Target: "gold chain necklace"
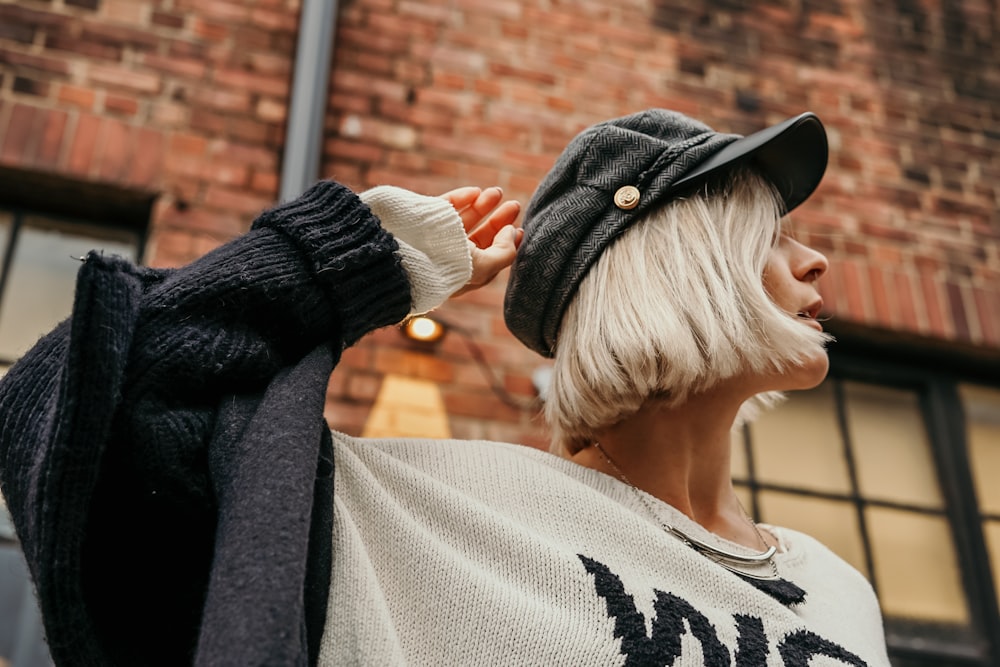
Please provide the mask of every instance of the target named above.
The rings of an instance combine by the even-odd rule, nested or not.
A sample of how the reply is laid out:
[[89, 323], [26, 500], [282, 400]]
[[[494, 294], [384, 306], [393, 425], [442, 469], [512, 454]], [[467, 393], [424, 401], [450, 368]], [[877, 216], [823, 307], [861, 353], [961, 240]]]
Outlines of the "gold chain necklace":
[[[594, 446], [615, 472], [619, 479], [631, 488], [651, 516], [658, 522], [662, 529], [702, 555], [726, 569], [742, 576], [760, 580], [776, 580], [780, 578], [773, 557], [777, 550], [775, 546], [768, 546], [756, 523], [749, 515], [737, 496], [737, 502], [741, 510], [753, 529], [765, 550], [759, 553], [746, 555], [733, 552], [713, 546], [686, 534], [678, 528], [664, 521], [643, 492], [634, 484], [629, 479], [613, 459], [609, 456], [600, 443], [595, 441]], [[768, 564], [770, 572], [748, 571], [740, 568], [762, 568]]]

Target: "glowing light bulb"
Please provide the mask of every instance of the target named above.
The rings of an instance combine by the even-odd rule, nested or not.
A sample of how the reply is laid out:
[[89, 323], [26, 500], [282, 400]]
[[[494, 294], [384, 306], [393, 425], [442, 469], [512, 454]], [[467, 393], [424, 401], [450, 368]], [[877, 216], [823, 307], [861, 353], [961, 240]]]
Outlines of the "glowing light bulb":
[[445, 332], [445, 328], [442, 324], [431, 318], [423, 316], [419, 316], [411, 318], [407, 321], [403, 328], [404, 335], [413, 340], [427, 343], [434, 342], [442, 338]]

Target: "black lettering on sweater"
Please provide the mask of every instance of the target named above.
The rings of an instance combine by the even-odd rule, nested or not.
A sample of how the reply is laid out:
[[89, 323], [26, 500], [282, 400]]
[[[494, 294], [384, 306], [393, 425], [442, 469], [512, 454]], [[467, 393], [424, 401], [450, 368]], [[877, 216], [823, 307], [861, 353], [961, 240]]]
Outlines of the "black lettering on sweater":
[[[620, 653], [625, 657], [626, 667], [668, 667], [675, 664], [682, 652], [681, 641], [688, 628], [700, 644], [704, 664], [714, 667], [730, 667], [730, 650], [720, 641], [716, 630], [708, 618], [687, 601], [675, 595], [654, 589], [654, 617], [650, 625], [651, 633], [647, 635], [645, 617], [636, 607], [633, 596], [627, 593], [620, 577], [599, 561], [577, 554], [585, 569], [594, 579], [595, 592], [605, 602], [609, 618], [614, 620], [614, 636], [621, 639]], [[840, 646], [805, 630], [798, 630], [785, 635], [778, 643], [778, 651], [786, 667], [807, 667], [812, 657], [823, 656], [832, 658], [852, 667], [868, 667], [862, 659]], [[770, 644], [761, 619], [753, 616], [737, 614], [734, 619], [738, 634], [734, 667], [755, 667], [765, 664]]]
[[866, 663], [840, 646], [805, 630], [800, 630], [789, 634], [779, 643], [778, 650], [786, 667], [808, 667], [810, 659], [817, 656], [824, 656], [835, 659], [847, 665], [851, 665], [855, 667], [866, 667]]

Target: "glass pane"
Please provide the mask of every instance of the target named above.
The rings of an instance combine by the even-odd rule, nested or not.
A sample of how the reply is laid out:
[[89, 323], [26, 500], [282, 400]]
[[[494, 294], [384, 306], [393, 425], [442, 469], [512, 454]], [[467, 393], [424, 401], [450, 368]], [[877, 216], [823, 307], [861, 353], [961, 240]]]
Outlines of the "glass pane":
[[858, 474], [859, 492], [865, 497], [938, 509], [944, 506], [918, 397], [914, 392], [853, 382], [844, 382], [844, 388], [848, 426]]
[[39, 336], [49, 330], [70, 313], [76, 274], [81, 263], [72, 257], [79, 257], [94, 249], [103, 249], [105, 254], [115, 254], [131, 259], [135, 258], [138, 246], [138, 237], [134, 233], [88, 226], [69, 224], [37, 217], [26, 217], [19, 233], [0, 308], [0, 358], [16, 359], [35, 343]]
[[800, 487], [807, 483], [809, 489], [846, 494], [850, 492], [849, 476], [844, 458], [832, 389], [828, 382], [813, 390], [790, 394], [787, 402], [772, 410], [764, 412], [750, 427], [756, 473], [760, 482]]
[[953, 539], [948, 522], [942, 517], [891, 509], [871, 507], [866, 512], [880, 602], [885, 615], [912, 621], [967, 625], [969, 621], [968, 607], [962, 588]]
[[769, 524], [791, 528], [808, 534], [821, 542], [861, 572], [868, 575], [865, 561], [863, 544], [856, 511], [852, 503], [783, 493], [762, 491], [760, 495], [761, 511], [761, 521]]
[[996, 592], [998, 605], [1000, 605], [1000, 521], [988, 521], [984, 523], [984, 531], [986, 542], [990, 557], [990, 560]]
[[990, 388], [966, 385], [958, 387], [965, 413], [970, 462], [980, 509], [985, 514], [1000, 514], [1000, 484], [997, 480], [997, 473], [1000, 469], [1000, 390]]

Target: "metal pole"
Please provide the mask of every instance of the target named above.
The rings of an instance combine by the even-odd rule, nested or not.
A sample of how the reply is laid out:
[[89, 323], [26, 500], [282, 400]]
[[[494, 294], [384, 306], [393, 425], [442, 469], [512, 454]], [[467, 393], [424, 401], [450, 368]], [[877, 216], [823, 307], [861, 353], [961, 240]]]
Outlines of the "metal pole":
[[324, 122], [327, 106], [329, 80], [338, 6], [336, 0], [303, 0], [300, 16], [299, 29], [280, 181], [280, 201], [287, 201], [298, 196], [319, 178]]

